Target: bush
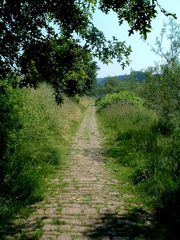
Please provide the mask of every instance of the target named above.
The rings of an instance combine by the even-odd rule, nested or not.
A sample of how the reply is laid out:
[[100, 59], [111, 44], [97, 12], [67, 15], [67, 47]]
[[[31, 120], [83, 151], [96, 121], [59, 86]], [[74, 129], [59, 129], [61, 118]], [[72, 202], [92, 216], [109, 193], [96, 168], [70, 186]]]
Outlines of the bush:
[[134, 94], [134, 93], [126, 91], [119, 91], [121, 92], [110, 94], [108, 94], [101, 98], [96, 101], [96, 105], [98, 110], [100, 110], [109, 106], [114, 103], [125, 103], [140, 106], [142, 106], [143, 102], [143, 99], [142, 99]]

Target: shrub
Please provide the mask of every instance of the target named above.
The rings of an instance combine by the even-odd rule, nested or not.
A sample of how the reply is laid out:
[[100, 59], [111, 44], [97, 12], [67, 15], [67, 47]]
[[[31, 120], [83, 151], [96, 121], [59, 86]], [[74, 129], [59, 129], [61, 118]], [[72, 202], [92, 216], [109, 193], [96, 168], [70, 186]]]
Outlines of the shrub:
[[134, 93], [126, 91], [119, 91], [121, 92], [110, 94], [108, 94], [101, 98], [96, 101], [96, 105], [98, 110], [100, 110], [109, 106], [114, 103], [125, 103], [135, 105], [142, 106], [143, 102], [143, 99], [142, 99], [134, 94]]

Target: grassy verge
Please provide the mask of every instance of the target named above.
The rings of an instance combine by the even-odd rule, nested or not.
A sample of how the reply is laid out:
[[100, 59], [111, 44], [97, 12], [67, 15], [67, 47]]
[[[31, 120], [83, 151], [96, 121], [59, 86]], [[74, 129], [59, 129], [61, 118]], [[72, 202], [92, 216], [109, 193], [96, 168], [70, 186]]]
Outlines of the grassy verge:
[[[90, 102], [87, 98], [81, 99], [78, 104], [76, 99], [66, 99], [61, 108], [55, 103], [52, 89], [43, 83], [37, 90], [30, 89], [16, 90], [11, 90], [11, 87], [2, 85], [1, 88], [4, 92], [4, 98], [2, 98], [1, 115], [2, 124], [1, 135], [5, 139], [5, 144], [0, 144], [1, 150], [5, 151], [1, 155], [1, 160], [0, 169], [1, 175], [0, 212], [0, 231], [2, 235], [5, 231], [9, 220], [13, 218], [19, 212], [26, 214], [28, 211], [27, 205], [33, 203], [42, 199], [46, 188], [46, 179], [54, 173], [55, 169], [62, 169], [67, 166], [66, 156], [69, 150], [72, 137], [80, 123], [84, 112]], [[3, 123], [5, 118], [6, 124]]]
[[156, 212], [156, 221], [159, 222], [159, 226], [163, 227], [160, 232], [157, 239], [178, 239], [179, 213], [179, 169], [178, 165], [179, 159], [179, 141], [177, 128], [167, 135], [164, 134], [162, 125], [162, 121], [155, 112], [152, 111], [139, 106], [135, 106], [128, 104], [120, 103], [116, 103], [97, 112], [100, 129], [105, 138], [104, 145], [104, 152], [106, 159], [107, 167], [111, 168], [119, 182], [119, 191], [126, 196], [125, 201], [128, 208], [140, 208], [150, 212]]
[[[137, 195], [137, 187], [133, 183], [132, 177], [135, 173], [137, 167], [145, 164], [146, 157], [147, 153], [148, 143], [150, 135], [149, 130], [154, 124], [157, 120], [155, 114], [146, 110], [142, 107], [134, 106], [133, 105], [116, 103], [107, 108], [97, 112], [99, 127], [101, 132], [105, 139], [103, 144], [107, 167], [110, 168], [120, 183], [119, 186], [119, 190], [123, 193], [129, 195], [126, 202], [129, 207], [133, 206], [142, 206], [147, 209], [152, 209], [146, 202], [148, 202], [148, 196], [142, 193]], [[129, 201], [132, 204], [128, 204]]]

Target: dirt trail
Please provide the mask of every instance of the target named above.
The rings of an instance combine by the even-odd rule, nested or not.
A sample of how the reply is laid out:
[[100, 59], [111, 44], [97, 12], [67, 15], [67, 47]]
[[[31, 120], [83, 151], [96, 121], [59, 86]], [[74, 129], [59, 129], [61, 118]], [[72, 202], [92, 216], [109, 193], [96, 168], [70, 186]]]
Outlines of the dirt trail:
[[[36, 205], [36, 209], [26, 220], [18, 219], [14, 222], [16, 231], [5, 239], [26, 239], [55, 240], [88, 239], [102, 239], [106, 240], [111, 239], [117, 240], [134, 239], [149, 239], [143, 238], [142, 234], [138, 234], [138, 237], [128, 237], [131, 230], [130, 235], [136, 236], [138, 229], [134, 227], [135, 223], [121, 217], [126, 211], [123, 206], [123, 201], [116, 189], [117, 182], [104, 167], [100, 144], [101, 140], [97, 127], [95, 115], [95, 106], [90, 106], [86, 112], [80, 127], [74, 139], [71, 152], [69, 156], [70, 166], [63, 174], [65, 187], [61, 187], [62, 185], [60, 177], [56, 176], [50, 185], [50, 189], [47, 189], [49, 197], [41, 203]], [[52, 196], [50, 193], [52, 187], [55, 191]]]

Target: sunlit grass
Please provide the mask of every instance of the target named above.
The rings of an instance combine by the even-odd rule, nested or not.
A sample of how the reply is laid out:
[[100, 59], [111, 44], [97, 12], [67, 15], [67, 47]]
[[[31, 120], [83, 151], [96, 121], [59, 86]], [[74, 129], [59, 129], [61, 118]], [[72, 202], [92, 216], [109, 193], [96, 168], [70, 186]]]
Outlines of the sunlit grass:
[[[10, 146], [13, 150], [7, 158], [8, 163], [6, 168], [3, 189], [1, 189], [0, 202], [0, 231], [4, 232], [7, 220], [15, 216], [15, 213], [19, 212], [25, 217], [28, 215], [30, 210], [25, 207], [29, 204], [42, 200], [49, 180], [53, 178], [53, 174], [57, 174], [56, 168], [59, 174], [66, 168], [68, 167], [67, 157], [70, 147], [71, 141], [82, 119], [83, 113], [91, 101], [87, 98], [80, 99], [78, 104], [74, 99], [65, 98], [64, 104], [62, 106], [58, 106], [55, 102], [53, 91], [51, 87], [43, 83], [38, 89], [22, 89], [19, 96], [21, 104], [16, 106], [19, 112], [21, 121], [19, 128], [14, 130], [17, 131], [17, 140]], [[63, 186], [63, 181], [59, 184]], [[56, 191], [55, 187], [52, 191]], [[36, 234], [39, 235], [41, 231]]]
[[[104, 151], [106, 158], [106, 162], [109, 168], [111, 168], [114, 173], [119, 180], [120, 184], [119, 185], [121, 191], [127, 191], [137, 193], [144, 205], [144, 207], [164, 207], [172, 196], [172, 201], [176, 201], [174, 196], [169, 194], [177, 191], [179, 182], [178, 179], [178, 167], [177, 169], [179, 148], [177, 144], [178, 142], [175, 132], [171, 135], [167, 136], [163, 136], [159, 130], [159, 122], [158, 115], [151, 110], [136, 106], [131, 106], [127, 104], [112, 104], [111, 106], [98, 112], [99, 125], [102, 133], [105, 137], [104, 146]], [[166, 197], [161, 197], [166, 195]]]

